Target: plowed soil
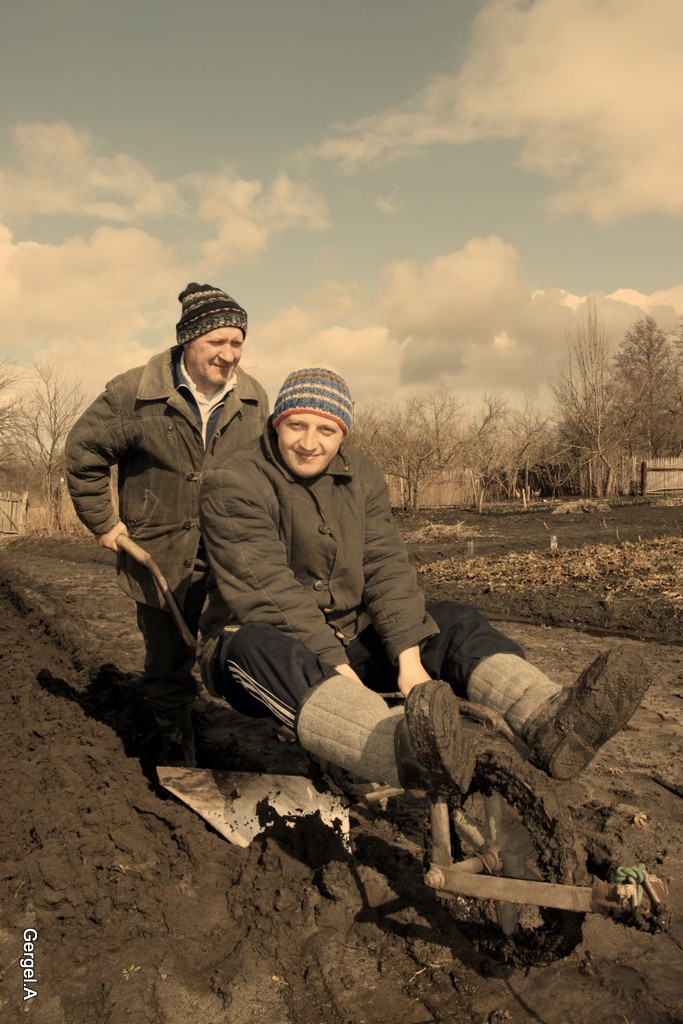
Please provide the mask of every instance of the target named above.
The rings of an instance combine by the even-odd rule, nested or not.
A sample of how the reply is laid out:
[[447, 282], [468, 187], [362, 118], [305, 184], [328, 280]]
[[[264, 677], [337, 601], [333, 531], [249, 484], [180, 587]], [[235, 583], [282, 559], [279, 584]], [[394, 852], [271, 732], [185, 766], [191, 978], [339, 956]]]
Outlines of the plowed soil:
[[[157, 785], [154, 766], [159, 751], [151, 717], [137, 689], [142, 653], [132, 604], [116, 589], [112, 558], [90, 540], [10, 539], [0, 544], [0, 720], [3, 734], [1, 831], [0, 1018], [8, 1022], [31, 1020], [48, 1024], [400, 1024], [539, 1021], [545, 1024], [670, 1024], [683, 1022], [681, 738], [683, 734], [682, 507], [638, 505], [551, 516], [550, 510], [477, 516], [457, 509], [399, 518], [427, 595], [472, 601], [526, 648], [528, 657], [559, 682], [568, 684], [600, 651], [623, 647], [655, 680], [627, 729], [609, 743], [579, 779], [555, 784], [527, 765], [520, 768], [519, 797], [547, 849], [538, 861], [561, 881], [605, 878], [614, 866], [645, 863], [651, 872], [669, 880], [674, 916], [671, 926], [654, 934], [601, 916], [552, 915], [519, 938], [504, 940], [483, 904], [440, 900], [423, 881], [424, 806], [414, 795], [394, 798], [373, 810], [359, 800], [351, 804], [351, 850], [313, 818], [259, 837], [245, 850], [233, 846]], [[201, 698], [195, 714], [202, 766], [295, 773], [308, 767], [294, 744], [280, 741], [270, 723], [240, 720], [208, 698]]]

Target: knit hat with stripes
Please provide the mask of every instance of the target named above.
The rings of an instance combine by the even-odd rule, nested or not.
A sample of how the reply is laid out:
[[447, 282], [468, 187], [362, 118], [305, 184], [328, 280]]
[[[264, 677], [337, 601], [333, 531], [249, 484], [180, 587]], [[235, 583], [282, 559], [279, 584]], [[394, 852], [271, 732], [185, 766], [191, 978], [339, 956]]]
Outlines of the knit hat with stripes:
[[247, 331], [247, 313], [233, 298], [223, 291], [209, 284], [189, 283], [183, 292], [178, 297], [182, 307], [182, 316], [176, 326], [177, 342], [182, 345], [205, 333], [220, 327], [235, 327], [241, 329], [245, 338]]
[[273, 414], [273, 425], [275, 429], [283, 419], [293, 414], [312, 413], [326, 417], [338, 423], [346, 435], [350, 431], [353, 406], [349, 389], [344, 379], [332, 370], [320, 367], [295, 370], [287, 376], [276, 398]]

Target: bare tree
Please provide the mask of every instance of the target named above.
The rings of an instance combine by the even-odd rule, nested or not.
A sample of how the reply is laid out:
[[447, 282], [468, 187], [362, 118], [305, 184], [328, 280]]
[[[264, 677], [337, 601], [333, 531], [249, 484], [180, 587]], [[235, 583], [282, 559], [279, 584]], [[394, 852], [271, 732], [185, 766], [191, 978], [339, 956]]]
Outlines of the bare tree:
[[15, 456], [14, 442], [15, 438], [14, 423], [16, 417], [17, 407], [16, 389], [21, 379], [20, 371], [14, 363], [0, 362], [0, 467], [4, 467], [12, 461]]
[[647, 316], [638, 321], [627, 331], [614, 360], [614, 377], [617, 400], [617, 410], [629, 452], [656, 457], [677, 452], [680, 441], [677, 428], [683, 409], [683, 397], [681, 393], [681, 366], [673, 339], [658, 326], [654, 318]]
[[673, 373], [673, 389], [675, 406], [674, 423], [672, 430], [674, 439], [673, 448], [674, 454], [683, 454], [683, 317], [670, 337], [672, 349]]
[[478, 412], [470, 422], [466, 442], [467, 460], [471, 471], [473, 486], [473, 496], [480, 512], [487, 492], [496, 482], [503, 490], [505, 486], [505, 466], [506, 460], [504, 455], [506, 439], [507, 400], [499, 395], [484, 395]]
[[381, 465], [385, 440], [385, 435], [388, 429], [387, 422], [390, 416], [390, 412], [385, 402], [381, 401], [359, 407], [354, 407], [352, 433], [350, 439], [353, 445]]
[[410, 395], [400, 405], [378, 405], [358, 413], [355, 417], [353, 443], [373, 458], [386, 474], [396, 477], [401, 485], [401, 505], [414, 510], [419, 508], [422, 490], [427, 483], [438, 483], [462, 451], [461, 406], [446, 389], [442, 388], [431, 396]]
[[530, 396], [525, 396], [523, 404], [520, 408], [512, 409], [507, 417], [506, 426], [507, 481], [508, 497], [513, 498], [519, 491], [525, 506], [530, 498], [530, 467], [539, 462], [542, 454], [548, 449], [549, 441], [548, 420], [534, 404]]
[[603, 322], [599, 317], [594, 299], [590, 298], [587, 303], [586, 312], [572, 336], [568, 336], [565, 363], [560, 369], [557, 379], [550, 381], [550, 387], [556, 402], [559, 421], [558, 430], [560, 439], [587, 473], [586, 490], [588, 494], [606, 495], [611, 491], [613, 475], [613, 460], [623, 432], [616, 415], [616, 399], [612, 381], [611, 345]]
[[48, 509], [52, 526], [59, 529], [61, 525], [63, 489], [62, 484], [64, 447], [67, 435], [83, 406], [83, 395], [80, 382], [77, 378], [64, 372], [55, 360], [46, 358], [35, 361], [32, 375], [13, 420], [13, 432], [18, 453], [40, 476], [45, 504]]

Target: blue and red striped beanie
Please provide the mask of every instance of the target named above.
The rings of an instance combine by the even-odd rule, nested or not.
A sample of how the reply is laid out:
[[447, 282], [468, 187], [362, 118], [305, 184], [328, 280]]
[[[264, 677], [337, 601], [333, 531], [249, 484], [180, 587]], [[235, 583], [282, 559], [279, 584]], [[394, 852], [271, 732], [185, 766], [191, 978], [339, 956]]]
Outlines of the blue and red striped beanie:
[[276, 398], [273, 414], [273, 425], [275, 429], [283, 419], [291, 414], [312, 413], [326, 417], [336, 422], [347, 435], [351, 428], [353, 404], [348, 386], [343, 378], [332, 370], [321, 367], [297, 369], [287, 376]]

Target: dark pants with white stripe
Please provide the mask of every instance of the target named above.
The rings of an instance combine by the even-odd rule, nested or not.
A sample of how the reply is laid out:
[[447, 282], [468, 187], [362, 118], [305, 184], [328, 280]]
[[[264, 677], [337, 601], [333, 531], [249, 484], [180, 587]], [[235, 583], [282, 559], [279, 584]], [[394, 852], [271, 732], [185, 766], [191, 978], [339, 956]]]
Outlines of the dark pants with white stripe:
[[[236, 711], [251, 717], [271, 716], [293, 727], [297, 712], [306, 694], [312, 687], [337, 674], [334, 666], [323, 662], [300, 643], [267, 623], [250, 623], [222, 637], [214, 656], [213, 677], [215, 692], [224, 697]], [[472, 606], [445, 601], [427, 604], [427, 611], [439, 626], [439, 634], [420, 644], [422, 664], [431, 677], [447, 680], [458, 696], [466, 697], [467, 683], [472, 672], [480, 661], [497, 653], [510, 653], [524, 657], [522, 648], [498, 631]], [[347, 646], [346, 653], [351, 666], [368, 688], [383, 693], [397, 692], [398, 668], [389, 661], [382, 642], [373, 627], [367, 627]]]

